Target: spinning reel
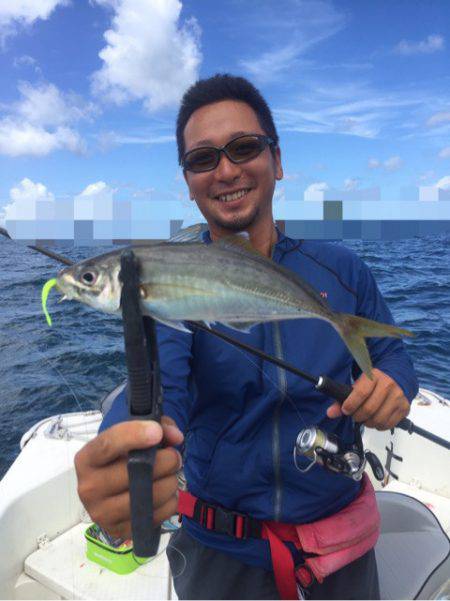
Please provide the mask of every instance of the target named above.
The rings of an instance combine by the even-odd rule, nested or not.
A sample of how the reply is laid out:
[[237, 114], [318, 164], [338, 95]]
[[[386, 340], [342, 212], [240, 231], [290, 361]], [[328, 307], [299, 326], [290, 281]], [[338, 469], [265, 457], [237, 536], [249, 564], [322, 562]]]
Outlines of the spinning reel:
[[[295, 467], [304, 474], [317, 464], [330, 471], [344, 475], [357, 481], [361, 480], [367, 462], [370, 466], [376, 479], [382, 481], [384, 477], [384, 469], [378, 457], [373, 453], [363, 448], [361, 427], [358, 423], [354, 425], [354, 442], [350, 444], [343, 443], [337, 436], [325, 432], [313, 426], [300, 431], [297, 437], [293, 452]], [[298, 463], [299, 455], [310, 461], [306, 468], [301, 468]]]

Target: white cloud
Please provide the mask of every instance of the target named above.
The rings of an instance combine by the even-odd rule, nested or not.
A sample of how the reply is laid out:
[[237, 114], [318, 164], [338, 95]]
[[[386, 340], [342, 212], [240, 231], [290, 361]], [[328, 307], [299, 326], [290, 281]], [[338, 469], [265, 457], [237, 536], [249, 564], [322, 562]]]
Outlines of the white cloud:
[[82, 192], [74, 197], [74, 219], [94, 219], [107, 220], [112, 219], [113, 213], [113, 197], [117, 190], [111, 187], [103, 181], [97, 181], [85, 187]]
[[450, 190], [450, 174], [449, 176], [445, 176], [440, 179], [434, 186], [435, 188], [439, 188], [445, 190]]
[[444, 50], [445, 46], [445, 41], [442, 35], [434, 34], [432, 35], [428, 35], [424, 40], [417, 42], [412, 42], [405, 40], [403, 40], [393, 48], [395, 53], [407, 56], [421, 54], [430, 54], [439, 51]]
[[57, 6], [63, 6], [69, 4], [68, 0], [2, 0], [0, 3], [0, 40], [11, 34], [15, 33], [17, 26], [28, 26], [38, 19], [46, 20]]
[[106, 195], [110, 196], [116, 191], [109, 187], [104, 181], [99, 181], [94, 183], [90, 184], [81, 192], [79, 196], [86, 197], [97, 197]]
[[275, 109], [274, 112], [277, 122], [281, 131], [293, 131], [311, 133], [329, 133], [349, 135], [354, 135], [359, 137], [370, 138], [376, 137], [379, 132], [379, 127], [375, 124], [370, 122], [376, 118], [371, 114], [361, 115], [344, 115], [336, 118], [329, 109], [325, 109], [322, 104], [321, 108], [317, 107], [310, 111], [306, 110], [302, 111], [295, 109]]
[[122, 145], [151, 145], [171, 143], [175, 142], [176, 139], [174, 134], [163, 134], [158, 132], [140, 133], [139, 135], [131, 133], [124, 133], [112, 131], [104, 131], [96, 136], [99, 149], [105, 153], [115, 147]]
[[450, 158], [450, 146], [448, 146], [444, 148], [439, 152], [439, 158], [447, 159]]
[[[289, 100], [280, 101], [273, 111], [278, 127], [280, 131], [350, 135], [365, 138], [397, 138], [404, 139], [423, 136], [447, 135], [447, 130], [425, 130], [424, 124], [431, 115], [447, 109], [447, 105], [443, 103], [442, 96], [430, 87], [419, 87], [414, 83], [406, 87], [395, 86], [385, 87], [376, 87], [367, 79], [360, 78], [349, 81], [347, 75], [340, 73], [330, 73], [325, 79], [320, 72], [304, 68], [298, 69], [284, 77], [284, 82], [289, 88]], [[437, 120], [447, 119], [447, 128], [450, 127], [450, 115], [440, 114]]]
[[171, 134], [165, 135], [158, 135], [154, 134], [156, 135], [143, 136], [123, 135], [119, 135], [117, 139], [119, 144], [138, 144], [140, 145], [163, 144], [176, 141], [175, 135]]
[[280, 78], [284, 71], [291, 69], [298, 60], [299, 50], [293, 45], [289, 45], [283, 48], [263, 53], [260, 57], [252, 60], [241, 60], [240, 64], [244, 70], [248, 73], [251, 78], [261, 84], [269, 82]]
[[428, 119], [427, 124], [429, 127], [439, 126], [443, 124], [448, 123], [450, 122], [450, 112], [438, 112]]
[[24, 155], [39, 156], [44, 156], [55, 150], [65, 149], [74, 152], [81, 153], [85, 151], [85, 144], [77, 132], [70, 128], [66, 127], [58, 127], [52, 131], [48, 131], [42, 127], [10, 118], [7, 118], [0, 121], [0, 154], [2, 154], [13, 157]]
[[54, 201], [54, 195], [41, 183], [36, 183], [28, 178], [24, 178], [17, 186], [10, 189], [10, 203], [3, 208], [0, 213], [0, 223], [4, 223], [6, 220], [25, 219], [33, 219], [36, 215], [36, 201]]
[[311, 184], [305, 189], [304, 194], [304, 200], [307, 201], [312, 200], [310, 201], [322, 200], [323, 196], [322, 192], [325, 192], [330, 189], [328, 184], [325, 182], [316, 182]]
[[19, 88], [22, 98], [14, 107], [17, 114], [26, 119], [29, 123], [38, 124], [42, 126], [57, 126], [88, 118], [95, 113], [95, 106], [91, 103], [84, 103], [80, 97], [72, 93], [63, 94], [54, 84], [43, 84], [34, 86], [26, 82], [19, 83]]
[[350, 191], [355, 190], [359, 187], [360, 179], [358, 178], [348, 178], [344, 180], [344, 190], [346, 191]]
[[95, 111], [95, 106], [91, 103], [84, 104], [78, 96], [71, 94], [63, 94], [52, 84], [44, 84], [33, 86], [25, 81], [18, 85], [22, 97], [19, 101], [11, 105], [8, 110], [9, 114], [0, 120], [0, 154], [16, 157], [21, 155], [44, 156], [53, 151], [64, 149], [74, 152], [81, 153], [85, 151], [85, 144], [78, 132], [72, 128], [71, 124], [82, 119], [88, 119]]
[[[261, 84], [280, 79], [287, 71], [291, 71], [295, 66], [315, 65], [314, 61], [302, 59], [302, 56], [315, 45], [335, 34], [345, 26], [347, 18], [344, 12], [339, 12], [330, 2], [319, 0], [312, 2], [306, 2], [302, 0], [286, 3], [281, 12], [275, 2], [258, 2], [258, 11], [254, 10], [252, 3], [240, 3], [240, 20], [246, 24], [246, 34], [247, 40], [253, 40], [257, 43], [263, 41], [262, 47], [267, 49], [260, 55], [241, 59], [239, 65], [253, 80]], [[236, 28], [232, 13], [226, 27], [232, 31]], [[248, 51], [257, 45], [253, 43], [248, 45]], [[283, 45], [279, 44], [283, 39]]]
[[179, 19], [182, 6], [180, 0], [101, 0], [100, 4], [112, 6], [114, 13], [112, 26], [104, 35], [107, 45], [98, 53], [103, 62], [102, 68], [93, 75], [93, 91], [100, 97], [120, 105], [133, 100], [142, 100], [146, 109], [150, 111], [177, 104], [187, 87], [197, 79], [201, 56], [199, 45], [200, 30], [197, 22], [193, 17], [180, 25]]
[[24, 55], [14, 58], [13, 62], [13, 66], [16, 68], [23, 67], [21, 66], [29, 67], [33, 67], [37, 71], [39, 70], [36, 59], [35, 59], [29, 55]]
[[373, 169], [383, 168], [388, 171], [395, 171], [399, 169], [403, 166], [403, 160], [398, 156], [393, 156], [383, 161], [373, 158], [369, 159], [368, 164], [368, 168]]
[[[442, 109], [442, 94], [438, 95], [431, 84], [390, 85], [386, 87], [386, 82], [371, 83], [371, 73], [342, 71], [349, 62], [324, 62], [315, 58], [314, 51], [319, 44], [341, 30], [349, 20], [349, 13], [341, 8], [339, 3], [296, 0], [283, 3], [283, 10], [274, 2], [260, 1], [256, 12], [251, 2], [244, 3], [240, 0], [229, 1], [240, 6], [240, 22], [246, 23], [246, 35], [239, 41], [242, 57], [238, 65], [250, 75], [251, 79], [263, 84], [281, 79], [281, 95], [273, 112], [280, 131], [348, 135], [366, 138], [418, 136], [424, 135], [423, 125], [429, 115]], [[225, 32], [236, 39], [234, 11], [230, 11], [230, 16], [220, 14], [222, 31], [225, 23]], [[433, 48], [441, 44], [439, 35], [427, 39], [427, 47]], [[359, 61], [365, 68], [371, 66], [359, 57]], [[265, 49], [256, 54], [255, 48]]]
[[309, 185], [305, 192], [309, 192], [324, 191], [329, 190], [329, 185], [325, 182], [317, 182]]
[[16, 187], [11, 188], [10, 193], [10, 197], [13, 202], [19, 202], [22, 200], [48, 200], [53, 201], [54, 197], [53, 193], [49, 192], [46, 186], [41, 183], [35, 183], [28, 178], [24, 178]]
[[401, 168], [403, 164], [403, 163], [402, 159], [398, 156], [394, 156], [387, 159], [384, 163], [384, 167], [389, 171], [395, 171]]
[[[380, 132], [404, 118], [408, 113], [424, 103], [424, 98], [410, 93], [406, 94], [402, 91], [388, 93], [372, 89], [366, 82], [352, 82], [339, 85], [326, 84], [316, 81], [310, 81], [301, 83], [303, 89], [300, 95], [295, 99], [296, 105], [303, 108], [282, 108], [273, 110], [281, 131], [297, 131], [301, 132], [352, 135], [365, 138], [376, 138]], [[354, 100], [348, 102], [349, 97]]]
[[311, 184], [304, 192], [304, 201], [325, 201], [329, 200], [338, 201], [380, 201], [380, 190], [378, 187], [366, 188], [359, 188], [361, 182], [360, 178], [348, 178], [344, 180], [344, 184], [342, 188], [337, 188], [330, 186], [325, 182], [319, 182]]

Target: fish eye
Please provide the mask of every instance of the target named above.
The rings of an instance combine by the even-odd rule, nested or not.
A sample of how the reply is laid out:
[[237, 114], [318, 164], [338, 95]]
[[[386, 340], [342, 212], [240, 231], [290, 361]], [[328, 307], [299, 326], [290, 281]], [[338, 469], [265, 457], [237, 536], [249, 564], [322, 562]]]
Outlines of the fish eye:
[[90, 271], [85, 271], [81, 276], [81, 281], [87, 285], [91, 285], [95, 283], [96, 278], [96, 274]]

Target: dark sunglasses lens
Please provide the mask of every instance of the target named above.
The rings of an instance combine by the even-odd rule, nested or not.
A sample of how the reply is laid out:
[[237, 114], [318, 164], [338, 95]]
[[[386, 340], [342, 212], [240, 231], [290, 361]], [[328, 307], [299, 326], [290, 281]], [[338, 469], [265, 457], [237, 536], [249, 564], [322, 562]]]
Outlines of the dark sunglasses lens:
[[192, 151], [186, 156], [184, 163], [184, 168], [191, 171], [198, 172], [205, 171], [213, 169], [216, 165], [217, 161], [217, 152], [214, 148], [208, 149], [205, 148]]
[[227, 146], [227, 150], [231, 158], [237, 162], [243, 162], [254, 158], [261, 153], [265, 146], [264, 141], [258, 138], [248, 136], [250, 137], [243, 137], [230, 142]]

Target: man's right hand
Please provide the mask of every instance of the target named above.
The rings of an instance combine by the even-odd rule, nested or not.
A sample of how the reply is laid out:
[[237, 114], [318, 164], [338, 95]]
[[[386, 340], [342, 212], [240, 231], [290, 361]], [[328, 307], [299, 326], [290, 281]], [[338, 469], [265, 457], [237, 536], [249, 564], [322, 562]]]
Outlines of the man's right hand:
[[[127, 457], [130, 450], [146, 448], [157, 444], [162, 441], [165, 445], [179, 445], [183, 440], [183, 436], [171, 418], [163, 417], [161, 425], [153, 421], [129, 421], [114, 425], [97, 436], [83, 447], [75, 456], [75, 465], [78, 481], [78, 494], [92, 520], [113, 536], [127, 539], [131, 538], [131, 524]], [[180, 454], [171, 446], [157, 450], [153, 474], [153, 521], [156, 526], [177, 512], [177, 471], [181, 468], [182, 462]]]

